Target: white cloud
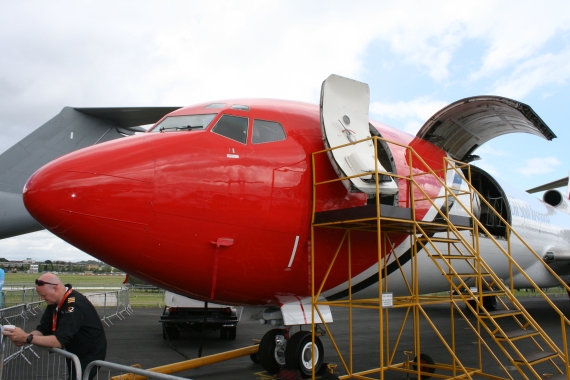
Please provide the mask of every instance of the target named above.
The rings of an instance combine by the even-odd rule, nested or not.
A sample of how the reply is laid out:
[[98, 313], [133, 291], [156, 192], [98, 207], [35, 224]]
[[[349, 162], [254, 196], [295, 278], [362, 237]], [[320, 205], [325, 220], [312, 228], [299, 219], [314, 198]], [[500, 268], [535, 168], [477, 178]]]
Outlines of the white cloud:
[[[184, 105], [206, 100], [234, 97], [275, 97], [318, 102], [320, 82], [332, 72], [358, 79], [364, 74], [363, 62], [371, 41], [385, 41], [400, 59], [418, 67], [436, 81], [447, 80], [458, 49], [473, 40], [485, 41], [488, 50], [478, 75], [485, 76], [516, 61], [533, 56], [557, 32], [568, 28], [568, 6], [560, 1], [541, 7], [526, 2], [463, 2], [460, 8], [454, 1], [373, 3], [316, 2], [277, 2], [261, 3], [257, 1], [189, 3], [180, 1], [150, 2], [99, 2], [82, 3], [13, 2], [0, 4], [0, 43], [3, 47], [3, 58], [0, 62], [0, 129], [13, 129], [10, 141], [14, 142], [57, 113], [64, 106], [115, 106]], [[540, 72], [535, 71], [536, 78], [525, 83], [541, 83]], [[7, 148], [9, 143], [5, 140], [0, 148]]]
[[412, 101], [388, 102], [372, 102], [370, 105], [370, 111], [374, 118], [378, 117], [380, 121], [383, 118], [400, 119], [402, 123], [398, 123], [395, 127], [403, 128], [407, 133], [415, 134], [424, 123], [439, 110], [449, 104], [448, 102], [433, 100], [424, 97], [411, 100]]
[[567, 64], [570, 60], [570, 49], [558, 54], [545, 54], [528, 60], [518, 66], [511, 74], [506, 77], [500, 78], [495, 84], [495, 86], [491, 93], [513, 98], [518, 99], [522, 98], [537, 88], [552, 85], [557, 86], [566, 84], [570, 76], [570, 66]]
[[503, 157], [510, 156], [510, 153], [504, 149], [498, 149], [487, 143], [478, 148], [474, 153], [475, 154], [481, 156], [482, 158], [486, 156]]
[[474, 165], [482, 169], [491, 175], [495, 177], [500, 175], [500, 171], [495, 164], [494, 164], [489, 161], [481, 160], [483, 161], [478, 161], [474, 162]]
[[524, 165], [516, 168], [515, 167], [514, 171], [528, 177], [529, 176], [537, 174], [541, 174], [553, 172], [555, 167], [561, 164], [560, 160], [552, 156], [547, 157], [539, 158], [533, 158], [525, 160]]
[[[489, 42], [489, 48], [483, 57], [482, 68], [472, 75], [473, 79], [484, 76], [488, 76], [497, 71], [516, 64], [535, 57], [549, 40], [555, 37], [561, 32], [570, 29], [570, 17], [569, 19], [570, 4], [563, 2], [553, 2], [539, 6], [535, 2], [527, 1], [505, 1], [500, 3], [495, 2], [494, 6], [478, 26], [483, 28], [478, 31], [472, 30], [471, 34], [475, 36], [481, 36]], [[508, 20], [504, 16], [508, 14]]]

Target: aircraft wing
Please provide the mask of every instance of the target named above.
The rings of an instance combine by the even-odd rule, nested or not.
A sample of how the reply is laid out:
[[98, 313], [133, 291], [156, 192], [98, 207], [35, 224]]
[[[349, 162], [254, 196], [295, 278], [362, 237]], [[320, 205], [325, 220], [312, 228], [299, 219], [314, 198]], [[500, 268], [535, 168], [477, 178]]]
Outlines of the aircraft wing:
[[0, 239], [36, 231], [43, 229], [28, 213], [23, 204], [22, 197], [22, 190], [28, 178], [39, 168], [54, 159], [70, 152], [92, 145], [130, 135], [138, 131], [145, 131], [138, 126], [156, 123], [164, 115], [181, 107], [138, 107], [116, 108], [80, 108], [64, 107], [60, 113], [0, 155]]
[[569, 177], [565, 177], [555, 181], [545, 184], [526, 190], [530, 194], [542, 191], [554, 189], [565, 186], [567, 185], [569, 181]]
[[417, 134], [417, 137], [428, 141], [440, 147], [451, 155], [455, 159], [466, 162], [470, 162], [478, 158], [471, 154], [479, 147], [491, 139], [505, 134], [522, 132], [539, 136], [551, 141], [556, 136], [530, 106], [514, 100], [497, 96], [476, 96], [457, 101], [445, 107], [432, 116], [422, 127]]

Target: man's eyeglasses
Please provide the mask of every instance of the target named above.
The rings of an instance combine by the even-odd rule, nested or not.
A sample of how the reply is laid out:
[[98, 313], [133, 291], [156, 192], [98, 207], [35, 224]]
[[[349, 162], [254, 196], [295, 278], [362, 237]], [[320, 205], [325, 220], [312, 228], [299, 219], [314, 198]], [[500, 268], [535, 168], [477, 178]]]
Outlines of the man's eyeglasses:
[[52, 285], [58, 285], [53, 283], [52, 283], [37, 279], [36, 278], [35, 283], [38, 286], [42, 286], [47, 284]]

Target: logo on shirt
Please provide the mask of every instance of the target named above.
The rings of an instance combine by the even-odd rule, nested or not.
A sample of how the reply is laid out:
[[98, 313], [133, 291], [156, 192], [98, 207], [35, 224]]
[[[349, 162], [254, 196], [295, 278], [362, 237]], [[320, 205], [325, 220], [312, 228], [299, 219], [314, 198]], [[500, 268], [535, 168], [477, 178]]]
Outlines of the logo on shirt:
[[75, 301], [75, 297], [68, 297], [67, 299], [67, 303], [74, 303]]
[[69, 306], [67, 309], [66, 313], [70, 313], [74, 312], [74, 308], [73, 306]]

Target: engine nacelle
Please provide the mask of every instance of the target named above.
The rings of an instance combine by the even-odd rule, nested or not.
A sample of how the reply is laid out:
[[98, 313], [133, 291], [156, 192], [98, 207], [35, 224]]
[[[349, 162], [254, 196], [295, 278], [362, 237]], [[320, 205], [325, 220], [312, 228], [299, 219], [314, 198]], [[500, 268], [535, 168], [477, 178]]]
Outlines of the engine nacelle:
[[562, 193], [557, 190], [549, 190], [544, 193], [543, 197], [543, 201], [548, 204], [556, 208], [565, 213], [570, 214], [570, 202]]

